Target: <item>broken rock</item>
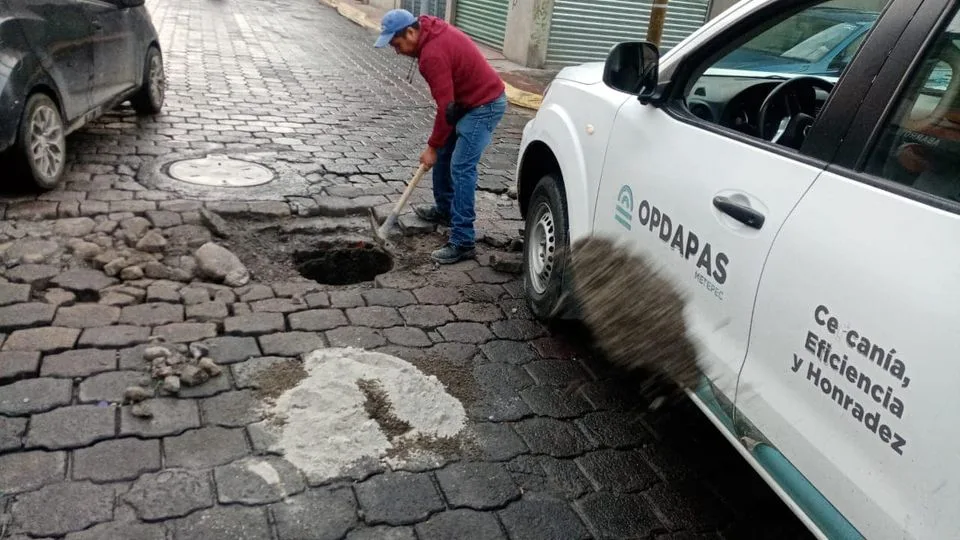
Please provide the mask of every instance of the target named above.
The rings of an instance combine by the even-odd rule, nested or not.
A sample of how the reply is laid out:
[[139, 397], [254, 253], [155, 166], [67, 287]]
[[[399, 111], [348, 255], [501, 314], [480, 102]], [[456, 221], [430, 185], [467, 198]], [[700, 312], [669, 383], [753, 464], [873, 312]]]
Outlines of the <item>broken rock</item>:
[[175, 375], [169, 375], [164, 378], [162, 387], [164, 391], [170, 393], [174, 394], [179, 393], [181, 386], [181, 380]]
[[192, 365], [185, 365], [180, 372], [180, 378], [182, 383], [188, 386], [197, 386], [209, 380], [210, 376], [208, 373], [197, 367]]
[[208, 374], [213, 377], [219, 376], [222, 372], [222, 368], [218, 365], [209, 357], [205, 357], [200, 359], [198, 363], [198, 367]]
[[[229, 276], [232, 283], [238, 283], [245, 280], [249, 282], [249, 272], [237, 256], [225, 248], [213, 242], [207, 242], [195, 251], [195, 256], [201, 275], [216, 281], [223, 281]], [[246, 282], [239, 285], [230, 286], [240, 286]]]
[[136, 248], [145, 252], [155, 253], [162, 252], [167, 245], [167, 240], [157, 231], [153, 230], [144, 235], [136, 244]]
[[148, 390], [139, 386], [133, 386], [127, 388], [124, 392], [124, 398], [125, 402], [134, 403], [139, 403], [151, 397], [152, 393]]

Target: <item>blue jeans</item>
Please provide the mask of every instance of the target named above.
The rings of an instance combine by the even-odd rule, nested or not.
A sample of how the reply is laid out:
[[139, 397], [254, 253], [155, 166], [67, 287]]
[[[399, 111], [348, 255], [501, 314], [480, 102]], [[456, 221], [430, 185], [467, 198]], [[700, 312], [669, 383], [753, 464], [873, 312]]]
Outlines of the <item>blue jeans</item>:
[[473, 248], [475, 241], [475, 196], [478, 174], [478, 164], [484, 151], [491, 141], [493, 133], [506, 111], [507, 103], [505, 93], [495, 100], [472, 110], [457, 122], [454, 132], [446, 143], [437, 153], [437, 160], [433, 172], [433, 190], [436, 207], [441, 213], [450, 216], [451, 224], [450, 243], [459, 248]]

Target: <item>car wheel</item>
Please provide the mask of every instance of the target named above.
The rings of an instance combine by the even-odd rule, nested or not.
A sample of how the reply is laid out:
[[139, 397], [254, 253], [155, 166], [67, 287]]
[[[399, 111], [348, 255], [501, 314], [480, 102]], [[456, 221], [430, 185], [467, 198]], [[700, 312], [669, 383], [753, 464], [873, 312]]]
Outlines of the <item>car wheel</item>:
[[148, 51], [144, 66], [144, 74], [143, 85], [136, 95], [131, 98], [131, 104], [137, 113], [143, 115], [156, 114], [160, 112], [164, 103], [166, 84], [162, 55], [157, 47], [151, 46]]
[[568, 231], [565, 199], [560, 187], [560, 183], [555, 175], [549, 173], [539, 181], [532, 193], [525, 226], [524, 241], [524, 286], [528, 305], [535, 316], [544, 320], [554, 318], [563, 292], [562, 282], [567, 259], [568, 241]]
[[58, 185], [65, 169], [66, 153], [65, 127], [58, 107], [47, 95], [37, 93], [31, 96], [27, 101], [20, 124], [15, 158], [23, 174], [28, 177], [35, 186], [45, 190], [51, 190]]

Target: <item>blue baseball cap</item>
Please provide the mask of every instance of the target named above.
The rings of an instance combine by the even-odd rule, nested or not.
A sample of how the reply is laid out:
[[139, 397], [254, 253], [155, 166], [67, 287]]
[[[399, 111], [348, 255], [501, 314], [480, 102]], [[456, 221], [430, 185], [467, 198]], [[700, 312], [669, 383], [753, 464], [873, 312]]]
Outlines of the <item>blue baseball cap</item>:
[[409, 11], [402, 9], [393, 9], [384, 15], [381, 22], [381, 34], [373, 47], [380, 48], [387, 46], [396, 34], [416, 22], [417, 18]]

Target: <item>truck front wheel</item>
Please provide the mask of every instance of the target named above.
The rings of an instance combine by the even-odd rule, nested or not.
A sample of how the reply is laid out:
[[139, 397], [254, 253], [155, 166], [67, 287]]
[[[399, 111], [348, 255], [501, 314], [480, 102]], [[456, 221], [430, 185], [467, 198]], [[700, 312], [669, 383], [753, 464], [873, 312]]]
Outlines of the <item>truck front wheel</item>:
[[569, 248], [565, 197], [561, 189], [561, 184], [556, 174], [550, 173], [541, 178], [532, 193], [525, 226], [524, 241], [524, 287], [528, 305], [535, 316], [543, 320], [554, 318], [562, 295], [563, 277], [567, 262], [567, 252]]

